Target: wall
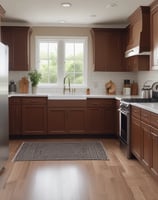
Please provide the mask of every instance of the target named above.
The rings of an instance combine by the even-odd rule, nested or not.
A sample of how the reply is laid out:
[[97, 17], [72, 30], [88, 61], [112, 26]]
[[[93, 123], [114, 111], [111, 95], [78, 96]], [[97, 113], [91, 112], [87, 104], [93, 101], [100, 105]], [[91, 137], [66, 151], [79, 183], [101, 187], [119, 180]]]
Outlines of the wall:
[[[70, 27], [72, 28], [64, 27], [33, 27], [32, 29], [31, 42], [31, 54], [30, 52], [31, 58], [31, 68], [33, 69], [35, 65], [35, 36], [64, 36], [87, 36], [88, 38], [88, 68], [87, 85], [91, 90], [92, 95], [93, 94], [105, 94], [105, 83], [111, 80], [116, 84], [117, 90], [117, 94], [121, 94], [124, 79], [129, 79], [132, 81], [137, 79], [137, 77], [136, 73], [118, 72], [94, 72], [93, 69], [93, 65], [92, 44], [91, 36], [90, 32], [90, 28], [86, 28]], [[14, 80], [17, 81], [17, 85], [18, 87], [18, 82], [21, 78], [23, 76], [27, 76], [27, 72], [10, 72], [10, 80]], [[56, 93], [62, 91], [62, 88], [47, 88], [49, 89], [43, 88], [38, 88], [38, 92], [45, 92], [47, 93], [54, 92]], [[76, 89], [78, 93], [85, 92], [85, 88]]]
[[147, 80], [148, 81], [147, 84], [151, 84], [155, 82], [158, 82], [158, 71], [146, 71], [144, 72], [138, 72], [137, 75], [137, 80], [139, 84], [139, 91], [141, 94], [141, 87], [142, 89], [144, 84]]

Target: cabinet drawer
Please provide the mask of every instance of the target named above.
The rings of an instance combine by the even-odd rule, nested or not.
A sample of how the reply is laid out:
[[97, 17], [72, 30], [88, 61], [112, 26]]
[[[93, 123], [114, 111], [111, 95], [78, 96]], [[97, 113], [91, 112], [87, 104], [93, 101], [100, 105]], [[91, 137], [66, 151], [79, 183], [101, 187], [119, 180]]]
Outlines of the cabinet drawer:
[[115, 109], [116, 106], [115, 101], [112, 99], [88, 99], [87, 102], [87, 106], [90, 107], [104, 107], [105, 109], [105, 107], [109, 108], [110, 107], [114, 107]]
[[153, 136], [158, 138], [158, 129], [152, 128], [151, 129], [151, 133]]
[[54, 107], [52, 108], [58, 107], [62, 108], [62, 107], [66, 108], [64, 107], [86, 107], [86, 100], [48, 100], [48, 107]]
[[141, 121], [148, 123], [150, 126], [150, 112], [146, 110], [142, 109], [141, 110]]
[[12, 104], [19, 104], [20, 106], [21, 102], [21, 98], [17, 97], [10, 97], [9, 99], [9, 103]]
[[141, 109], [134, 106], [132, 106], [132, 117], [134, 117], [138, 119], [140, 119]]
[[151, 114], [151, 126], [152, 126], [158, 129], [158, 114], [152, 113]]
[[42, 104], [46, 104], [47, 102], [47, 98], [45, 97], [25, 97], [27, 98], [22, 98], [22, 103], [25, 104], [34, 104], [32, 105], [40, 104], [41, 105]]

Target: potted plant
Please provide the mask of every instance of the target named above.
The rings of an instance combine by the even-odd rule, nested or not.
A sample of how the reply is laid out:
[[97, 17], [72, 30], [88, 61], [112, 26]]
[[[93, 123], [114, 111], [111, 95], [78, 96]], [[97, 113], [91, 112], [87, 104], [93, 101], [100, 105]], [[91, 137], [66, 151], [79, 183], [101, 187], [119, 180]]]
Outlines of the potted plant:
[[28, 74], [30, 78], [32, 89], [32, 93], [36, 93], [37, 86], [39, 82], [40, 81], [42, 76], [41, 77], [41, 73], [36, 70], [32, 70], [34, 71], [30, 71]]

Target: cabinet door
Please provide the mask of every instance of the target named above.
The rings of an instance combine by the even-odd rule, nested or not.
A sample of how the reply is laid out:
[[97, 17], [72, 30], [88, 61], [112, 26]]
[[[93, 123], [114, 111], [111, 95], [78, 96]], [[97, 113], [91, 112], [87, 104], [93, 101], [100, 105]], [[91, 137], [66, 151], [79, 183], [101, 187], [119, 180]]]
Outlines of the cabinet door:
[[131, 120], [131, 151], [136, 158], [140, 160], [141, 158], [142, 140], [141, 142], [142, 139], [141, 132], [141, 125], [140, 120], [135, 118], [136, 117], [132, 117]]
[[87, 133], [91, 134], [92, 133], [105, 133], [105, 121], [104, 108], [101, 108], [98, 107], [94, 108], [88, 108], [87, 111]]
[[117, 29], [92, 29], [93, 43], [94, 55], [94, 70], [97, 71], [124, 71], [124, 50], [125, 44], [124, 40], [125, 34], [123, 30]]
[[19, 27], [13, 30], [14, 38], [14, 42], [13, 44], [14, 50], [13, 54], [14, 58], [14, 62], [12, 68], [12, 70], [20, 70], [24, 71], [29, 69], [28, 47], [29, 43], [28, 38], [29, 40], [28, 36], [29, 32], [28, 34], [29, 28], [27, 27], [23, 27], [19, 29]]
[[150, 65], [149, 56], [147, 55], [140, 55], [142, 56], [138, 55], [140, 56], [134, 56], [126, 58], [126, 70], [129, 71], [148, 71], [150, 67], [148, 66]]
[[142, 160], [145, 165], [149, 168], [151, 166], [152, 156], [152, 138], [150, 132], [150, 126], [142, 122], [141, 124], [142, 136], [143, 136], [142, 139], [143, 143], [142, 154]]
[[11, 28], [5, 27], [1, 27], [1, 31], [2, 37], [1, 35], [2, 41], [3, 43], [7, 45], [8, 45], [9, 49], [9, 70], [12, 70], [12, 68], [14, 64], [14, 53], [13, 55], [14, 49], [14, 40], [13, 31], [9, 29]]
[[47, 125], [48, 123], [48, 134], [57, 134], [62, 133], [60, 134], [66, 133], [66, 119], [68, 116], [66, 114], [65, 108], [48, 108], [48, 114], [47, 121], [48, 119]]
[[152, 69], [156, 69], [157, 71], [158, 67], [158, 24], [157, 26], [158, 18], [158, 6], [157, 8], [158, 2], [156, 6], [155, 4], [154, 6], [151, 10], [151, 67]]
[[22, 126], [21, 128], [22, 121], [21, 119], [22, 119], [21, 111], [22, 109], [21, 100], [20, 98], [16, 98], [12, 97], [10, 98], [9, 99], [9, 136], [21, 135], [22, 133], [22, 128], [21, 130]]
[[152, 140], [152, 164], [151, 168], [153, 172], [157, 177], [158, 175], [158, 129], [156, 129], [152, 128], [151, 132]]
[[22, 108], [22, 133], [25, 135], [45, 135], [47, 131], [46, 124], [46, 109], [45, 105], [23, 105]]
[[86, 129], [86, 113], [85, 109], [80, 109], [82, 108], [76, 109], [78, 108], [72, 108], [74, 109], [67, 110], [68, 118], [67, 125], [67, 129], [69, 133], [84, 133]]
[[2, 27], [2, 42], [9, 46], [9, 70], [18, 71], [25, 71], [29, 70], [29, 27]]

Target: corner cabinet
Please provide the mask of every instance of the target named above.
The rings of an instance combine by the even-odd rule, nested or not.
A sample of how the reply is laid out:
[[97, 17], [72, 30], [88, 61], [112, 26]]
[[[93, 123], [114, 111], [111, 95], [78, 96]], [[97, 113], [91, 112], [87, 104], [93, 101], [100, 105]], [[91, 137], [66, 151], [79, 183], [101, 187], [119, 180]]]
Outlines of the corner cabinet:
[[151, 5], [151, 18], [150, 16], [151, 20], [151, 69], [154, 70], [158, 70], [158, 0], [154, 1]]
[[118, 71], [125, 71], [124, 68], [125, 64], [124, 63], [125, 39], [126, 34], [125, 33], [125, 29], [120, 29], [102, 28], [93, 28], [91, 31], [92, 37], [93, 51], [93, 55], [94, 71], [109, 71], [113, 72]]
[[1, 29], [1, 38], [3, 43], [9, 46], [9, 70], [12, 71], [25, 71], [29, 70], [29, 43], [30, 31], [30, 27], [24, 27], [2, 26]]
[[47, 134], [47, 122], [46, 124], [47, 118], [46, 119], [47, 115], [46, 116], [47, 110], [47, 97], [10, 97], [9, 100], [9, 136], [12, 137], [27, 135], [43, 135]]

